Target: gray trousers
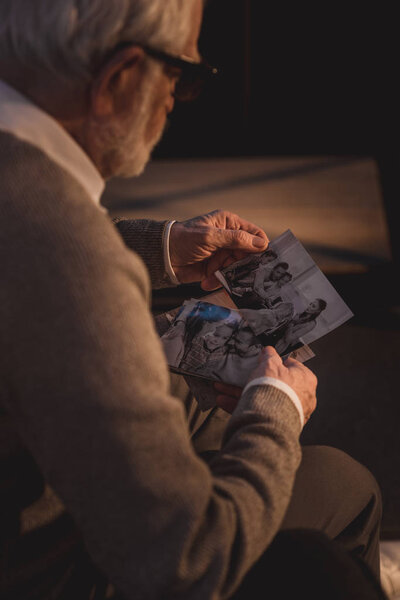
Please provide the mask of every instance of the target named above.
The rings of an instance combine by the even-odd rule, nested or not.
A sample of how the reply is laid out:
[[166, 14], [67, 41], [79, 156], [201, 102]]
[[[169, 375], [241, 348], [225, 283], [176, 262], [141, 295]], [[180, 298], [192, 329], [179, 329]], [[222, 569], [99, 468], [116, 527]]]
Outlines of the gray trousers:
[[[282, 525], [282, 530], [305, 529], [317, 530], [336, 540], [350, 553], [364, 560], [375, 576], [379, 579], [379, 535], [382, 506], [380, 491], [376, 480], [366, 468], [339, 449], [325, 446], [303, 446], [301, 463], [297, 472], [291, 501]], [[173, 374], [171, 382], [173, 393], [184, 400], [193, 444], [197, 453], [206, 461], [220, 448], [222, 435], [230, 415], [218, 408], [203, 413], [199, 410], [182, 377]]]

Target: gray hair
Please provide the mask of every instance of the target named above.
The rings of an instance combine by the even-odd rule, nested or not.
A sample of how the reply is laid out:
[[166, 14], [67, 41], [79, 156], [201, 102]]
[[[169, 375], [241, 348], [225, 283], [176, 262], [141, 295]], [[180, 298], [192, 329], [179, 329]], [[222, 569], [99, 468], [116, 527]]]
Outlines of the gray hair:
[[4, 59], [10, 58], [18, 61], [27, 66], [36, 67], [58, 73], [66, 78], [90, 80], [93, 74], [93, 68], [104, 60], [108, 53], [120, 43], [132, 41], [174, 53], [181, 53], [189, 34], [190, 20], [195, 0], [0, 0], [0, 56]]

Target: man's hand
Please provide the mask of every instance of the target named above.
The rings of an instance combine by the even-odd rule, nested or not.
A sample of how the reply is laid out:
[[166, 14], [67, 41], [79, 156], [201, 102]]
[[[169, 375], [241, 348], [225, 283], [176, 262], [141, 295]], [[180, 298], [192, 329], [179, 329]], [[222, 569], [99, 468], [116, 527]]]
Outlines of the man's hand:
[[214, 274], [217, 270], [245, 257], [249, 253], [256, 253], [261, 252], [267, 248], [269, 240], [264, 231], [255, 225], [242, 219], [236, 215], [225, 211], [217, 210], [202, 216], [182, 222], [177, 222], [172, 226], [170, 234], [170, 253], [171, 263], [177, 277], [181, 283], [200, 281], [203, 290], [213, 290], [221, 285]]
[[267, 376], [278, 379], [289, 385], [296, 393], [302, 405], [303, 409], [305, 422], [309, 419], [316, 406], [317, 401], [316, 396], [317, 378], [311, 370], [295, 359], [289, 358], [283, 362], [280, 356], [272, 346], [266, 346], [260, 354], [259, 363], [255, 370], [250, 374], [249, 381], [260, 377]]
[[242, 393], [243, 389], [237, 386], [216, 382], [214, 385], [214, 387], [218, 393], [216, 400], [217, 405], [228, 413], [232, 413], [236, 407]]
[[[260, 354], [259, 363], [256, 369], [251, 373], [248, 381], [261, 377], [267, 376], [276, 378], [286, 383], [295, 391], [298, 396], [303, 408], [305, 423], [309, 419], [316, 406], [316, 395], [317, 379], [310, 369], [306, 367], [300, 362], [290, 358], [283, 362], [281, 358], [273, 347], [270, 346], [263, 349]], [[232, 413], [236, 407], [242, 392], [242, 388], [222, 383], [215, 383], [214, 386], [219, 393], [217, 397], [217, 405], [225, 411]]]

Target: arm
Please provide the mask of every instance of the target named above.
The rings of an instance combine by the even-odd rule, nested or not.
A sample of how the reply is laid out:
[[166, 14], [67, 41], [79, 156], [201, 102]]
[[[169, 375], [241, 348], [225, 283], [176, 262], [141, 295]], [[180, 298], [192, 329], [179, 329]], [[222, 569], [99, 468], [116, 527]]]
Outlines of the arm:
[[257, 288], [254, 285], [254, 290], [260, 298], [261, 298], [266, 301], [269, 301], [271, 297], [267, 290], [272, 287], [271, 285], [267, 287], [266, 285], [265, 287], [262, 285], [258, 285]]
[[253, 290], [263, 298], [268, 299], [267, 289], [268, 289], [274, 286], [274, 281], [266, 284], [265, 281], [266, 275], [269, 270], [265, 269], [265, 267], [260, 267], [257, 272], [254, 281]]
[[153, 289], [158, 289], [164, 287], [170, 287], [173, 285], [165, 271], [163, 252], [163, 236], [166, 225], [168, 221], [157, 221], [142, 219], [133, 220], [120, 217], [112, 219], [115, 226], [128, 248], [138, 253], [145, 263], [150, 275], [151, 282]]
[[183, 222], [175, 222], [169, 231], [169, 244], [163, 239], [168, 222], [161, 223], [143, 220], [133, 221], [119, 218], [114, 221], [129, 248], [139, 253], [148, 267], [153, 287], [171, 286], [171, 281], [165, 271], [164, 256], [169, 256], [174, 279], [181, 283], [201, 282], [203, 289], [212, 290], [222, 286], [215, 276], [217, 270], [251, 254], [257, 253], [268, 245], [268, 238], [262, 229], [232, 213], [221, 210], [217, 210]]
[[[19, 426], [21, 434], [51, 485], [55, 488], [78, 524], [91, 556], [126, 597], [133, 597], [139, 589], [147, 597], [195, 598], [200, 585], [207, 597], [212, 589], [224, 599], [232, 594], [245, 572], [265, 549], [282, 523], [300, 458], [298, 414], [285, 394], [270, 387], [252, 388], [243, 396], [226, 430], [223, 448], [209, 468], [193, 453], [182, 403], [169, 395], [169, 375], [148, 307], [149, 287], [146, 272], [140, 260], [126, 249], [102, 215], [94, 214], [82, 221], [66, 206], [62, 222], [52, 211], [57, 210], [55, 204], [48, 208], [48, 227], [39, 238], [37, 232], [15, 230], [14, 242], [7, 257], [6, 277], [12, 302], [6, 308], [10, 330], [4, 368], [13, 393], [6, 406]], [[41, 214], [41, 227], [45, 227], [45, 217]], [[20, 290], [35, 290], [23, 295]]]

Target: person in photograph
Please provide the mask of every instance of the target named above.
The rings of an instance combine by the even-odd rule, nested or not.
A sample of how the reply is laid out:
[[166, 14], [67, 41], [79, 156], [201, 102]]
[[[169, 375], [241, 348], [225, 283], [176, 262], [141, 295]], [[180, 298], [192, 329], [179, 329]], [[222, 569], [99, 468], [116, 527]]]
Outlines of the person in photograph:
[[275, 304], [283, 301], [281, 296], [282, 290], [285, 286], [291, 282], [293, 277], [291, 273], [287, 271], [276, 281], [267, 280], [258, 285], [257, 289], [245, 288], [242, 292], [252, 294], [255, 298], [259, 297], [265, 307], [271, 307]]
[[[258, 273], [262, 272], [262, 277], [269, 277], [273, 267], [270, 265], [277, 259], [277, 255], [273, 250], [269, 250], [259, 256], [257, 260], [252, 259], [251, 264], [241, 264], [233, 270], [234, 276], [229, 279], [230, 289], [232, 295], [237, 299], [245, 298], [250, 301], [253, 294], [254, 284], [257, 277], [259, 277]], [[258, 300], [257, 296], [253, 299], [257, 302]]]
[[272, 308], [256, 309], [241, 309], [240, 312], [243, 317], [251, 328], [255, 335], [267, 334], [287, 323], [293, 318], [294, 312], [294, 308], [292, 302], [283, 302]]
[[245, 287], [253, 284], [256, 273], [259, 269], [266, 269], [268, 265], [269, 265], [277, 259], [277, 255], [273, 250], [269, 249], [262, 254], [251, 256], [236, 263], [222, 270], [223, 275], [231, 286], [240, 289], [240, 287]]
[[262, 347], [251, 328], [245, 324], [242, 324], [235, 332], [233, 338], [233, 344], [231, 344], [230, 353], [235, 355], [243, 359], [250, 358], [257, 356]]
[[292, 281], [293, 277], [291, 273], [288, 271], [277, 281], [273, 281], [269, 280], [265, 281], [262, 287], [257, 289], [257, 293], [263, 298], [268, 305], [274, 304], [277, 300], [281, 298], [282, 289]]
[[184, 324], [179, 325], [180, 329], [184, 328], [183, 343], [181, 346], [180, 358], [179, 362], [175, 362], [174, 365], [182, 369], [187, 369], [187, 363], [195, 363], [194, 359], [189, 361], [188, 355], [194, 353], [194, 349], [198, 344], [198, 337], [200, 333], [208, 331], [211, 325], [220, 323], [231, 316], [231, 311], [227, 308], [209, 303], [199, 301], [194, 304], [188, 303], [184, 312], [177, 315], [178, 321]]
[[264, 286], [265, 282], [270, 282], [275, 283], [281, 280], [286, 274], [289, 267], [288, 263], [284, 262], [280, 262], [273, 266], [267, 262], [262, 264], [256, 272], [253, 283], [253, 290], [257, 293], [264, 290]]
[[262, 346], [250, 327], [244, 323], [239, 326], [235, 331], [229, 343], [229, 350], [219, 364], [216, 364], [212, 372], [212, 376], [228, 384], [243, 386], [247, 382], [248, 373], [252, 371], [257, 365], [258, 359]]
[[184, 355], [185, 344], [189, 345], [191, 337], [194, 337], [206, 322], [211, 322], [226, 318], [229, 314], [228, 310], [222, 307], [215, 306], [208, 303], [200, 302], [186, 301], [175, 314], [172, 324], [162, 336], [162, 341], [169, 365], [178, 367]]
[[321, 313], [327, 308], [327, 302], [323, 299], [318, 298], [312, 301], [303, 312], [294, 317], [280, 333], [279, 338], [274, 345], [277, 352], [281, 355], [288, 353], [292, 349], [298, 346], [300, 339], [315, 328], [317, 323], [317, 319]]
[[285, 277], [288, 272], [289, 266], [287, 262], [279, 262], [270, 269], [266, 270], [260, 270], [256, 275], [254, 283], [254, 288], [256, 292], [259, 288], [264, 290], [264, 285], [266, 282], [271, 283], [277, 283]]
[[185, 348], [189, 349], [192, 339], [208, 324], [220, 321], [229, 317], [230, 313], [229, 309], [204, 302], [198, 301], [186, 301], [178, 311], [175, 316], [171, 325], [161, 337], [169, 366], [178, 367], [185, 355]]
[[247, 282], [246, 287], [238, 288], [233, 289], [238, 298], [236, 299], [237, 303], [240, 308], [253, 308], [255, 309], [269, 307], [271, 303], [265, 290], [264, 285], [277, 285], [281, 280], [285, 278], [289, 267], [288, 263], [284, 262], [280, 262], [272, 267], [267, 264], [256, 270]]
[[210, 331], [207, 322], [202, 328], [206, 330], [205, 334], [201, 329], [196, 337], [192, 337], [185, 347], [185, 354], [179, 366], [181, 370], [191, 373], [197, 373], [206, 376], [210, 374], [221, 362], [227, 353], [229, 348], [229, 342], [237, 325], [237, 321], [227, 320], [228, 321], [215, 323]]

